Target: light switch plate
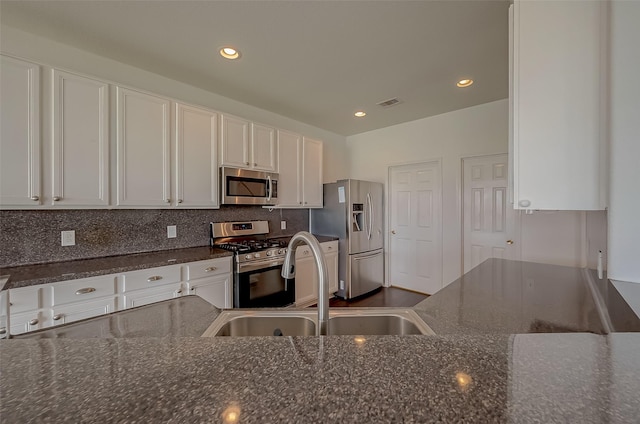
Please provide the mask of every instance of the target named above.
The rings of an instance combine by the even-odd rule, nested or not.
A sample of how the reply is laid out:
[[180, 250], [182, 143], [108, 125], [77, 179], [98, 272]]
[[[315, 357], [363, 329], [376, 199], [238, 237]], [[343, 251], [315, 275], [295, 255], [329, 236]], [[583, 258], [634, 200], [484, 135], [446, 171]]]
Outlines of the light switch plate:
[[75, 232], [74, 230], [70, 230], [68, 231], [62, 231], [61, 234], [61, 245], [64, 246], [71, 246], [75, 245]]
[[281, 230], [286, 230], [287, 226], [287, 224], [285, 220], [282, 220], [281, 223]]
[[170, 238], [176, 238], [177, 236], [177, 226], [175, 225], [169, 225], [171, 226], [167, 226], [167, 237]]

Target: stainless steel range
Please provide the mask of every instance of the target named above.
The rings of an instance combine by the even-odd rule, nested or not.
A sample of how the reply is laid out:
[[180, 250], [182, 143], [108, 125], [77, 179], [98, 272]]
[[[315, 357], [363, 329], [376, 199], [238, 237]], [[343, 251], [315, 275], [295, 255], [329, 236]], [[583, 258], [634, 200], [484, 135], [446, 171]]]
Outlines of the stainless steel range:
[[295, 300], [295, 285], [293, 280], [286, 280], [280, 275], [287, 249], [288, 238], [266, 238], [269, 231], [268, 221], [247, 221], [243, 222], [211, 223], [211, 246], [234, 252], [234, 271], [233, 304], [234, 308], [279, 307], [292, 305]]

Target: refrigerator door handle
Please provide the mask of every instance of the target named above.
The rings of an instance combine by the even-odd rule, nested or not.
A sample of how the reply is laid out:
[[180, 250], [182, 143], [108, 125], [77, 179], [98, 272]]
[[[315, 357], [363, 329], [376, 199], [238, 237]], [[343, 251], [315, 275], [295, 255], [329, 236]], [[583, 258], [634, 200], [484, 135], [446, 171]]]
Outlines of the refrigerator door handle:
[[352, 256], [354, 261], [359, 261], [371, 258], [382, 254], [382, 252], [378, 251], [375, 252], [370, 254], [365, 255], [361, 255], [359, 254], [358, 256], [350, 255]]
[[373, 208], [371, 194], [367, 192], [367, 199], [369, 210], [369, 215], [368, 222], [369, 226], [368, 231], [368, 238], [370, 241], [372, 234], [373, 214]]

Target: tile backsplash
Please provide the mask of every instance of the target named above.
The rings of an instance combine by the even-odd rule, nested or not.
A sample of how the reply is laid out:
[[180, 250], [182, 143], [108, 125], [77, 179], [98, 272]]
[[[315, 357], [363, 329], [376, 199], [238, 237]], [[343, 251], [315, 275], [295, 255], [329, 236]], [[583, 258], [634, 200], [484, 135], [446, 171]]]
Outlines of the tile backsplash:
[[[297, 210], [270, 210], [249, 206], [224, 206], [217, 210], [36, 210], [0, 211], [0, 267], [5, 267], [126, 254], [209, 245], [209, 222], [257, 220], [268, 220], [272, 236], [289, 235], [309, 228], [309, 213], [307, 209]], [[76, 246], [61, 246], [61, 231], [74, 230]], [[177, 225], [177, 238], [167, 238], [168, 225]], [[287, 221], [287, 230], [280, 230], [280, 220]]]

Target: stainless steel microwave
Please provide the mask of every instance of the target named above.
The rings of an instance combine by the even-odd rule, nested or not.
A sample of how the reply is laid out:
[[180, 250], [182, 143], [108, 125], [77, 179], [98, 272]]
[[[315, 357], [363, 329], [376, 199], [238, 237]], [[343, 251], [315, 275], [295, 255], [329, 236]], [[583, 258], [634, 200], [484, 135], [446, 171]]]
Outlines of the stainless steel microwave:
[[221, 167], [221, 204], [251, 205], [275, 205], [277, 202], [277, 186], [279, 177], [277, 173], [273, 173], [228, 167]]

